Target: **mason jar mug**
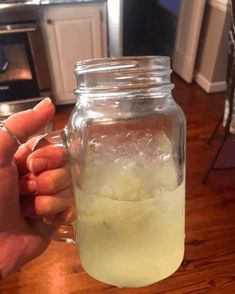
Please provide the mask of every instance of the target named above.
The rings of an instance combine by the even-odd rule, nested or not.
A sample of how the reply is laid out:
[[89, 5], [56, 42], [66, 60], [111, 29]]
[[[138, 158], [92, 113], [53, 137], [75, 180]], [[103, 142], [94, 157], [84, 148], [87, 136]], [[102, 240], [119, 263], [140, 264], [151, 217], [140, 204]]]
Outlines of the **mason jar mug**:
[[90, 275], [103, 282], [121, 287], [139, 287], [154, 283], [172, 274], [180, 265], [184, 252], [185, 178], [185, 118], [183, 112], [171, 96], [172, 85], [170, 81], [170, 58], [162, 56], [145, 57], [102, 58], [101, 59], [78, 62], [75, 67], [77, 86], [75, 93], [77, 101], [66, 127], [59, 133], [64, 139], [64, 146], [68, 149], [77, 213], [77, 218], [75, 222], [76, 236], [81, 264]]

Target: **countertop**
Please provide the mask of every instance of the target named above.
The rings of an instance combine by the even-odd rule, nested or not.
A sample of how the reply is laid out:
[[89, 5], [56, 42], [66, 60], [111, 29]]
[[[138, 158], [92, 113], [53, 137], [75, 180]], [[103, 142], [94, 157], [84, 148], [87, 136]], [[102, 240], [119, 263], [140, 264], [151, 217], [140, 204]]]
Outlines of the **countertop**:
[[39, 19], [39, 12], [41, 7], [49, 5], [53, 5], [74, 4], [85, 4], [100, 3], [104, 3], [108, 0], [28, 0], [30, 1], [24, 0], [20, 0], [20, 2], [14, 3], [6, 1], [7, 2], [1, 3], [0, 4], [0, 25], [2, 24], [4, 25], [10, 23], [17, 23], [23, 21], [35, 21]]
[[93, 3], [102, 2], [106, 2], [106, 0], [41, 0], [39, 4], [42, 5], [60, 4], [64, 4], [85, 3]]
[[64, 4], [71, 4], [78, 3], [76, 4], [88, 3], [92, 3], [107, 2], [107, 0], [32, 0], [26, 1], [28, 0], [22, 0], [21, 2], [13, 3], [9, 1], [9, 2], [0, 3], [0, 9], [20, 8], [22, 7], [33, 6], [47, 5]]

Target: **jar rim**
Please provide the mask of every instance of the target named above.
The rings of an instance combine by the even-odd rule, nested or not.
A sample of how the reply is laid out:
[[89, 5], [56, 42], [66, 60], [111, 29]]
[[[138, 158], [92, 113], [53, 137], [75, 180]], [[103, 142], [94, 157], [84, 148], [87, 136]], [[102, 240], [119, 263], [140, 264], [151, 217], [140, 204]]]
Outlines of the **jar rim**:
[[138, 68], [138, 67], [142, 68], [151, 65], [152, 70], [166, 69], [170, 69], [170, 56], [153, 55], [149, 56], [133, 56], [113, 57], [90, 59], [75, 62], [75, 69], [74, 71], [76, 75], [84, 74], [91, 72], [103, 72], [109, 70], [118, 71], [126, 69], [130, 70], [133, 68]]
[[171, 72], [170, 65], [170, 58], [167, 56], [127, 56], [123, 57], [115, 57], [85, 60], [76, 63], [75, 72], [77, 83], [77, 88], [74, 92], [77, 98], [83, 98], [91, 100], [108, 99], [128, 99], [145, 97], [154, 98], [158, 98], [168, 95], [173, 87], [170, 81], [170, 76]]

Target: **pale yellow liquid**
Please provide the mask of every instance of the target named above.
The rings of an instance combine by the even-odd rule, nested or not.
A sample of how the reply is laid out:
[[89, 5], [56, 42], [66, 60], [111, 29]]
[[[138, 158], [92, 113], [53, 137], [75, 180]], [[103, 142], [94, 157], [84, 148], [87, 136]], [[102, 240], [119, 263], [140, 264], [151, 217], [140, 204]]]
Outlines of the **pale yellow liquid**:
[[84, 172], [81, 188], [76, 191], [76, 200], [78, 212], [78, 244], [81, 262], [84, 268], [91, 276], [103, 282], [121, 287], [139, 287], [154, 283], [171, 275], [179, 266], [182, 260], [184, 252], [184, 183], [177, 187], [175, 168], [171, 160], [160, 167], [154, 163], [150, 163], [143, 168], [138, 165], [129, 165], [124, 168], [118, 167], [114, 164], [100, 171], [94, 175], [92, 166], [88, 166]]

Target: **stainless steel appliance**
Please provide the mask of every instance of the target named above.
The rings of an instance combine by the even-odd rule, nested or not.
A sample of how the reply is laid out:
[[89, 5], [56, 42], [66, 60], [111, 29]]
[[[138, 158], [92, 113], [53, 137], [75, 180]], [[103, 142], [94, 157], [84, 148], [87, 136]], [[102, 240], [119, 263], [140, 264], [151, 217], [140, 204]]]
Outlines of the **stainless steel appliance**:
[[32, 99], [28, 99], [16, 101], [9, 101], [5, 103], [4, 102], [0, 103], [0, 120], [3, 120], [7, 118], [7, 117], [20, 111], [32, 108], [43, 99], [41, 98], [34, 98]]
[[12, 1], [15, 3], [8, 3], [11, 1], [0, 1], [0, 103], [4, 103], [8, 101], [19, 101], [27, 99], [35, 99], [44, 95], [44, 93], [50, 91], [50, 81], [43, 41], [39, 23], [38, 3], [34, 1], [27, 2], [21, 1]]

